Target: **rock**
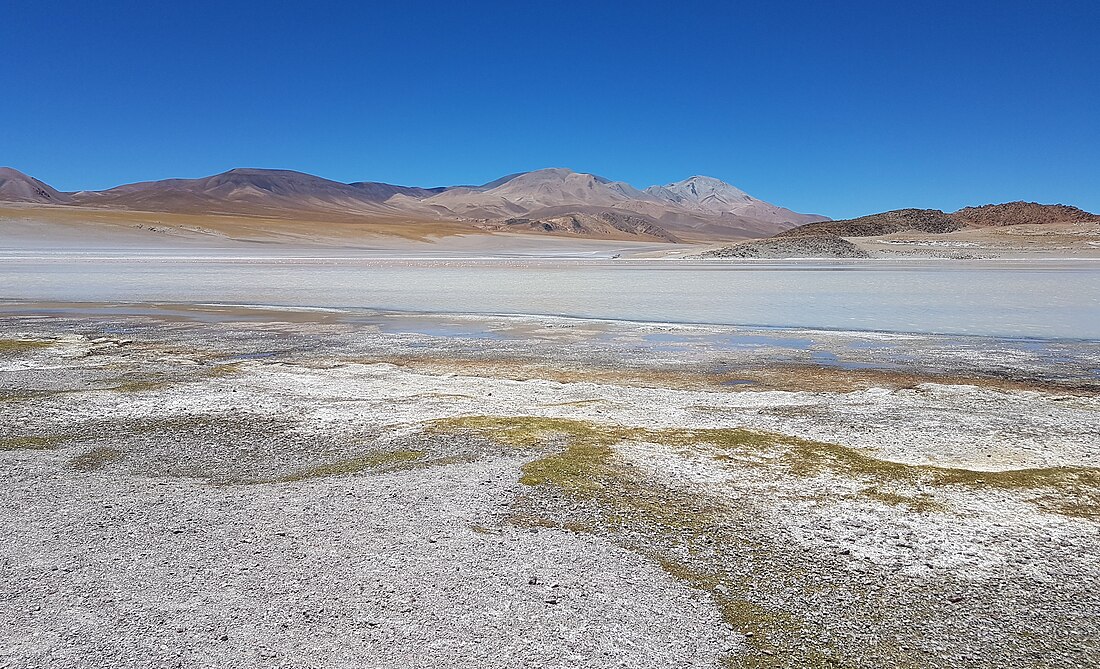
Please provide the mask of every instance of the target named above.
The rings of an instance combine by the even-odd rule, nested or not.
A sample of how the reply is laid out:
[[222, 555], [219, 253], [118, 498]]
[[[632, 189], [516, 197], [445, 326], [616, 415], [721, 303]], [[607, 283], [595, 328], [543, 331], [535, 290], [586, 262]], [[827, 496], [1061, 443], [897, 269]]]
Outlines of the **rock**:
[[870, 258], [869, 254], [848, 240], [833, 234], [823, 234], [784, 238], [777, 237], [740, 243], [734, 246], [706, 251], [700, 255], [704, 258], [742, 258], [751, 259], [755, 258], [772, 259], [797, 258]]

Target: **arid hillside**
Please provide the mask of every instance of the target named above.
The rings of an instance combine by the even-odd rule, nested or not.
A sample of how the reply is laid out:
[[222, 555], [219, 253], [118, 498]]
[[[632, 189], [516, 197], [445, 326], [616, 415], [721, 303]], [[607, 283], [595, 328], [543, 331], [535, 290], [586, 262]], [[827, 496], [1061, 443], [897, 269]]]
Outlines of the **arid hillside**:
[[966, 259], [1048, 256], [1073, 257], [1100, 257], [1100, 216], [1067, 205], [1013, 202], [964, 208], [952, 213], [931, 209], [901, 209], [845, 220], [815, 222], [783, 231], [769, 238], [709, 249], [703, 257], [724, 258], [855, 258], [938, 257]]
[[[471, 234], [503, 232], [550, 236], [677, 243], [731, 240], [764, 237], [823, 217], [797, 213], [755, 198], [717, 179], [702, 176], [643, 190], [599, 176], [557, 168], [508, 175], [479, 186], [430, 187], [401, 186], [378, 182], [339, 182], [291, 170], [235, 169], [209, 177], [138, 182], [99, 191], [63, 192], [9, 167], [0, 172], [0, 202], [66, 207], [78, 211], [114, 211], [119, 219], [142, 218], [139, 212], [155, 213], [160, 218], [197, 217], [191, 224], [225, 226], [236, 220], [242, 230], [262, 226], [286, 227], [275, 220], [298, 223], [297, 233], [305, 240], [311, 235], [331, 235], [336, 226], [366, 227], [378, 234], [393, 234], [393, 226], [407, 226], [406, 236], [435, 228], [448, 235], [456, 229]], [[54, 211], [27, 214], [48, 222], [57, 216]], [[103, 219], [98, 213], [89, 218]]]

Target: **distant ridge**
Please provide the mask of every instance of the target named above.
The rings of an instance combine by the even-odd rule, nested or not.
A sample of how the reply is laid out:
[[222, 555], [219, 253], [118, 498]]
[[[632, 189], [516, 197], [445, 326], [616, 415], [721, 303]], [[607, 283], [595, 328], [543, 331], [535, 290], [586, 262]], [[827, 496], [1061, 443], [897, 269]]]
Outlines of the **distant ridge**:
[[1047, 205], [1031, 202], [1012, 202], [964, 208], [950, 214], [936, 209], [901, 209], [850, 219], [811, 223], [778, 233], [776, 237], [791, 237], [825, 235], [834, 235], [842, 237], [864, 237], [885, 235], [905, 231], [912, 231], [937, 234], [957, 231], [966, 228], [974, 228], [1017, 225], [1052, 224], [1082, 222], [1100, 222], [1100, 216], [1087, 212], [1075, 207], [1059, 204]]
[[786, 227], [799, 224], [827, 220], [827, 217], [809, 214], [799, 214], [787, 209], [760, 200], [731, 185], [713, 177], [701, 176], [693, 176], [686, 180], [662, 186], [651, 186], [644, 191], [653, 196], [698, 212], [704, 212], [722, 216], [738, 217], [768, 222]]
[[69, 202], [71, 198], [66, 194], [61, 193], [43, 182], [28, 176], [10, 167], [0, 167], [0, 200], [15, 202], [29, 202], [47, 204], [53, 203], [62, 204]]
[[446, 187], [426, 188], [394, 185], [380, 182], [354, 182], [349, 185], [362, 191], [366, 197], [375, 202], [384, 202], [395, 195], [399, 194], [415, 198], [423, 198], [438, 194], [446, 190]]
[[[1055, 227], [1077, 224], [1100, 224], [1100, 216], [1066, 205], [1046, 205], [1030, 202], [1011, 202], [963, 208], [953, 213], [932, 209], [901, 209], [845, 220], [814, 222], [781, 232], [771, 237], [705, 251], [701, 257], [714, 258], [863, 258], [873, 257], [864, 248], [849, 239], [882, 237], [907, 232], [922, 235], [944, 235], [955, 232], [987, 234], [989, 229], [999, 227], [1048, 225]], [[946, 242], [941, 248], [951, 248], [951, 244], [961, 241], [963, 250], [973, 248], [976, 243], [973, 237]], [[885, 243], [906, 243], [897, 239], [889, 239]]]
[[[472, 218], [493, 221], [515, 218], [539, 220], [571, 215], [597, 215], [603, 212], [628, 213], [647, 222], [651, 231], [660, 228], [667, 235], [685, 239], [726, 239], [764, 236], [802, 223], [824, 220], [821, 216], [801, 214], [756, 199], [728, 184], [708, 177], [696, 177], [674, 184], [640, 190], [626, 183], [563, 168], [550, 168], [508, 176], [480, 187], [455, 187], [433, 196], [412, 201], [398, 197], [387, 202], [414, 211], [448, 217]], [[697, 189], [706, 188], [712, 197], [693, 198], [686, 194], [693, 186]], [[548, 223], [553, 230], [556, 224]]]
[[378, 201], [373, 189], [334, 181], [295, 171], [251, 168], [237, 168], [217, 175], [194, 179], [171, 179], [130, 184], [103, 191], [82, 191], [72, 195], [73, 203], [85, 205], [191, 213], [277, 214], [283, 211], [333, 211], [376, 212]]
[[1032, 202], [1017, 201], [1003, 204], [992, 204], [975, 207], [968, 207], [961, 209], [950, 215], [954, 220], [971, 227], [986, 227], [1014, 225], [1070, 223], [1081, 222], [1100, 222], [1100, 215], [1090, 213], [1075, 207], [1061, 204], [1045, 205]]
[[380, 217], [390, 220], [431, 220], [461, 223], [476, 229], [523, 231], [542, 234], [635, 237], [664, 241], [730, 240], [767, 236], [798, 225], [827, 219], [821, 216], [802, 214], [754, 198], [729, 184], [710, 177], [695, 176], [680, 182], [640, 190], [622, 181], [560, 167], [511, 174], [478, 186], [421, 187], [372, 182], [339, 182], [296, 171], [280, 169], [238, 168], [207, 177], [166, 179], [128, 184], [105, 190], [64, 193], [8, 167], [0, 180], [0, 200], [46, 204], [53, 203], [95, 208], [202, 215], [258, 216], [267, 218], [352, 221]]
[[793, 237], [827, 235], [843, 237], [857, 237], [876, 236], [909, 230], [934, 233], [951, 232], [962, 228], [963, 224], [953, 220], [951, 216], [939, 210], [929, 209], [901, 209], [850, 219], [811, 223], [781, 232], [776, 237]]

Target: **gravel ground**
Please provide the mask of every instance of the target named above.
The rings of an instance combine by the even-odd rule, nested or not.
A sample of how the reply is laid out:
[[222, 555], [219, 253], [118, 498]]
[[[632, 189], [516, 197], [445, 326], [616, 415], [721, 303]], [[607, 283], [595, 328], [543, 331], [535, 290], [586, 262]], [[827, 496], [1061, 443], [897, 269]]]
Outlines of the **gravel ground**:
[[[0, 667], [395, 667], [399, 666], [1086, 667], [1100, 665], [1100, 521], [1100, 402], [1095, 389], [1096, 345], [833, 333], [775, 332], [540, 319], [435, 319], [375, 315], [362, 320], [73, 312], [11, 314], [0, 320], [0, 573], [0, 609], [10, 622], [0, 633]], [[768, 386], [768, 360], [802, 373], [807, 388]], [[728, 383], [758, 372], [755, 384]]]

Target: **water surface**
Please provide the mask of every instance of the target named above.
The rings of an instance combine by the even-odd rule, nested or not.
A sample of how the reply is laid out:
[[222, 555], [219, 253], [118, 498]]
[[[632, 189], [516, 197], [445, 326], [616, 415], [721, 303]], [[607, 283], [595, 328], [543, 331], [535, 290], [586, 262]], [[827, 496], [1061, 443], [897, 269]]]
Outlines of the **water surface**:
[[778, 327], [1100, 340], [1100, 263], [1089, 261], [962, 262], [958, 261], [819, 263], [734, 263], [673, 260], [391, 259], [353, 257], [132, 255], [43, 253], [0, 256], [0, 298], [49, 301], [226, 303], [373, 309], [445, 313], [535, 314], [659, 322], [702, 323]]

